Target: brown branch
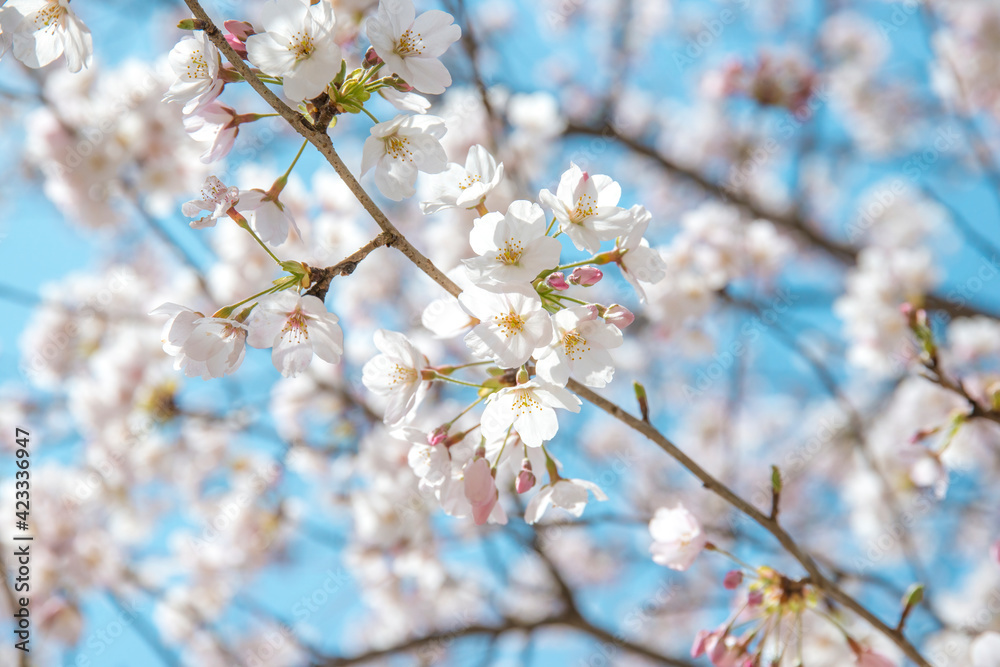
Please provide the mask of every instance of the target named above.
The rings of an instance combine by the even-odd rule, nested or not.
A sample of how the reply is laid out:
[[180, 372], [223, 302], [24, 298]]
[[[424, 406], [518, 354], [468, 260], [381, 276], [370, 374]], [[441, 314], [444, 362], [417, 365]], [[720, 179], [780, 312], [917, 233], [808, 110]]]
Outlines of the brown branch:
[[196, 18], [204, 22], [204, 33], [253, 89], [302, 136], [317, 148], [383, 232], [394, 237], [393, 246], [407, 257], [415, 266], [455, 297], [461, 292], [460, 288], [404, 237], [371, 198], [351, 172], [335, 149], [329, 136], [315, 126], [305, 117], [291, 108], [266, 86], [228, 43], [216, 25], [197, 0], [185, 0], [186, 4]]
[[[807, 571], [810, 583], [863, 618], [896, 644], [911, 659], [922, 667], [931, 667], [902, 633], [889, 626], [822, 574], [812, 557], [802, 550], [785, 530], [699, 466], [657, 430], [574, 380], [569, 380], [568, 388], [651, 440], [694, 475], [709, 489], [766, 529]], [[382, 230], [394, 237], [393, 245], [427, 275], [454, 296], [458, 296], [462, 290], [403, 237], [353, 176], [335, 150], [328, 135], [320, 131], [306, 118], [291, 109], [266, 87], [230, 46], [197, 0], [184, 0], [195, 16], [204, 22], [206, 35], [234, 67], [277, 113], [320, 151]], [[753, 201], [737, 193], [731, 193], [697, 173], [670, 162], [650, 148], [617, 135], [610, 126], [596, 130], [572, 125], [569, 131], [615, 138], [636, 151], [654, 158], [672, 170], [693, 180], [704, 188], [760, 217], [766, 218], [797, 233], [838, 259], [854, 262], [856, 251], [825, 238], [806, 225], [799, 217], [765, 211]], [[455, 632], [418, 638], [404, 646], [381, 654], [410, 650], [434, 641], [463, 635], [504, 632], [508, 629], [527, 628], [513, 625], [505, 627], [470, 626]], [[551, 622], [580, 628], [581, 616], [571, 614], [570, 618], [558, 618]], [[324, 663], [329, 665], [354, 664], [356, 659], [343, 659]], [[377, 652], [365, 656], [365, 661], [380, 656]], [[596, 628], [586, 628], [586, 632], [603, 632]]]
[[630, 414], [585, 386], [571, 379], [566, 387], [607, 413], [622, 422], [652, 441], [699, 479], [706, 488], [726, 501], [773, 535], [789, 554], [799, 562], [809, 575], [808, 581], [833, 599], [855, 612], [897, 645], [909, 658], [922, 667], [931, 667], [927, 661], [903, 634], [881, 620], [822, 573], [813, 558], [801, 548], [779, 524], [742, 498], [700, 466], [653, 426]]
[[310, 267], [310, 273], [312, 284], [306, 295], [312, 295], [324, 300], [333, 277], [347, 276], [353, 273], [359, 263], [372, 252], [376, 249], [383, 246], [392, 246], [400, 236], [393, 233], [383, 232], [358, 250], [334, 265], [323, 268]]

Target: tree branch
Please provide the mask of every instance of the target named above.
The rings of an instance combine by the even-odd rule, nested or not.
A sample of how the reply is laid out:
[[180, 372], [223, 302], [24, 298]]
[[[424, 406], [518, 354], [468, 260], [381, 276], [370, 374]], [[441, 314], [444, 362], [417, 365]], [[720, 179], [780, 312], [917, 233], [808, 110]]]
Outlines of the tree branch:
[[921, 667], [931, 667], [927, 661], [903, 634], [881, 620], [822, 573], [813, 558], [801, 548], [777, 522], [760, 511], [706, 471], [655, 428], [630, 414], [590, 389], [571, 379], [566, 387], [594, 405], [646, 437], [657, 445], [699, 479], [706, 488], [726, 501], [773, 535], [789, 554], [799, 562], [809, 575], [808, 581], [833, 599], [855, 612], [897, 645], [908, 657]]
[[318, 149], [380, 228], [384, 232], [394, 236], [393, 246], [402, 253], [419, 269], [455, 297], [461, 292], [460, 288], [404, 237], [371, 198], [350, 171], [335, 149], [329, 136], [315, 127], [309, 120], [286, 104], [258, 78], [251, 69], [228, 43], [216, 25], [197, 0], [184, 0], [194, 16], [204, 22], [204, 32], [216, 47], [255, 91], [302, 136]]

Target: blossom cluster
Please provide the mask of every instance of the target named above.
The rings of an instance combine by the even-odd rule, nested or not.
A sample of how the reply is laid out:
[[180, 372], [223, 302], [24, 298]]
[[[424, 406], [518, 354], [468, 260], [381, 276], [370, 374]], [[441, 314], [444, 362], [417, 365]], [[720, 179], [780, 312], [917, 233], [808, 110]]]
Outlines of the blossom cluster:
[[[502, 177], [502, 167], [481, 145], [472, 146], [463, 166], [453, 162], [431, 187], [436, 199], [421, 203], [426, 214], [449, 208], [478, 210], [468, 239], [475, 256], [464, 260], [458, 279], [466, 286], [459, 296], [436, 300], [426, 307], [422, 321], [442, 339], [461, 336], [474, 362], [457, 366], [433, 367], [403, 334], [382, 331], [375, 337], [380, 353], [364, 367], [364, 383], [370, 390], [386, 397], [385, 424], [412, 444], [410, 462], [421, 481], [450, 515], [473, 515], [477, 523], [507, 521], [498, 491], [511, 483], [517, 493], [525, 493], [536, 484], [536, 471], [545, 471], [550, 479], [526, 506], [525, 520], [532, 524], [553, 504], [579, 517], [588, 501], [588, 491], [602, 501], [606, 494], [590, 481], [565, 478], [558, 472], [560, 465], [545, 445], [559, 431], [558, 411], [579, 412], [582, 401], [566, 388], [571, 378], [589, 387], [605, 387], [616, 371], [611, 351], [623, 344], [622, 332], [635, 318], [623, 305], [587, 302], [587, 290], [605, 276], [599, 266], [615, 263], [640, 292], [642, 282], [656, 283], [665, 276], [665, 264], [642, 237], [651, 217], [643, 206], [620, 207], [621, 187], [607, 175], [590, 175], [574, 164], [562, 175], [555, 193], [545, 189], [538, 194], [540, 203], [515, 199], [504, 212], [488, 212], [485, 201]], [[462, 380], [457, 383], [478, 389], [478, 399], [454, 419], [425, 433], [411, 427], [431, 381], [452, 381], [455, 370], [487, 365], [487, 378], [477, 383]], [[592, 254], [588, 259], [561, 264], [563, 233], [577, 249]], [[486, 403], [477, 426], [452, 432], [457, 421], [482, 401]]]

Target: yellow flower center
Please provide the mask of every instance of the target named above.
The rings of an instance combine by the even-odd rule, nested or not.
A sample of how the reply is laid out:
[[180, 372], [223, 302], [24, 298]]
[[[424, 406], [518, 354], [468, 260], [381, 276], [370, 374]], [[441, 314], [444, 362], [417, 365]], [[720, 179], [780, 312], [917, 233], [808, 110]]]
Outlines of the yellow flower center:
[[386, 153], [393, 159], [403, 160], [413, 162], [413, 153], [410, 149], [410, 143], [408, 138], [397, 135], [393, 135], [384, 139]]
[[424, 50], [422, 42], [422, 33], [414, 33], [409, 29], [403, 32], [398, 41], [394, 50], [396, 54], [403, 58], [410, 56], [421, 56]]
[[522, 333], [525, 322], [522, 317], [517, 313], [512, 310], [508, 313], [496, 316], [494, 321], [501, 332], [508, 339], [514, 335]]
[[597, 202], [594, 198], [587, 194], [583, 194], [579, 198], [576, 206], [570, 216], [571, 222], [575, 224], [582, 224], [587, 217], [593, 216], [596, 212]]

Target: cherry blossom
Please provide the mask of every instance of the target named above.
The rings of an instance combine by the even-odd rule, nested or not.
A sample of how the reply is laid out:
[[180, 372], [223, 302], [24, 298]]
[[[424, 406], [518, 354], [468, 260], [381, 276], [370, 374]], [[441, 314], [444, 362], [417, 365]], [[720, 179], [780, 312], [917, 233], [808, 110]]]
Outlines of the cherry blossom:
[[339, 362], [343, 351], [343, 333], [336, 316], [328, 311], [320, 299], [312, 295], [299, 295], [291, 291], [283, 291], [261, 299], [250, 315], [248, 345], [259, 348], [272, 348], [272, 363], [285, 377], [294, 377], [308, 368], [314, 354], [324, 361], [335, 364]]
[[621, 331], [615, 326], [599, 316], [596, 306], [576, 306], [556, 312], [552, 317], [554, 336], [553, 343], [537, 356], [536, 370], [539, 376], [552, 383], [564, 386], [572, 374], [585, 384], [594, 387], [604, 387], [610, 382], [614, 373], [614, 362], [608, 350], [622, 345], [623, 339]]
[[470, 147], [464, 166], [454, 163], [449, 163], [447, 170], [436, 177], [433, 182], [431, 200], [420, 203], [423, 214], [432, 214], [448, 208], [475, 208], [484, 203], [486, 198], [497, 186], [503, 178], [503, 163], [497, 164], [494, 157], [481, 145], [477, 144]]
[[299, 232], [295, 221], [279, 199], [278, 195], [258, 189], [240, 191], [238, 203], [235, 207], [237, 211], [244, 214], [262, 240], [273, 245], [279, 245], [285, 242], [288, 238], [290, 230], [294, 230], [297, 236]]
[[8, 0], [0, 9], [0, 56], [10, 46], [14, 56], [26, 66], [36, 69], [50, 64], [60, 56], [65, 54], [68, 71], [75, 73], [91, 64], [93, 49], [91, 32], [69, 7], [69, 0]]
[[485, 524], [488, 520], [492, 523], [507, 524], [506, 514], [498, 501], [498, 492], [489, 463], [485, 458], [475, 458], [466, 468], [464, 474], [464, 491], [466, 498], [472, 506], [473, 518], [477, 525]]
[[264, 6], [261, 23], [265, 31], [246, 36], [246, 47], [249, 61], [271, 76], [282, 77], [284, 95], [295, 102], [320, 95], [336, 74], [341, 64], [341, 50], [334, 38], [335, 20], [332, 5], [327, 2], [311, 3], [307, 0], [274, 0]]
[[501, 285], [496, 288], [504, 291], [491, 291], [473, 288], [465, 290], [458, 299], [465, 310], [480, 321], [465, 337], [465, 342], [475, 356], [484, 359], [492, 358], [502, 368], [514, 368], [528, 361], [535, 349], [548, 343], [552, 334], [551, 318], [542, 308], [541, 300], [532, 289], [512, 285]]
[[620, 256], [619, 262], [624, 276], [637, 292], [641, 302], [645, 303], [646, 296], [640, 282], [657, 283], [665, 277], [667, 265], [657, 251], [649, 247], [644, 235], [652, 216], [642, 205], [635, 205], [629, 211], [632, 217], [632, 226], [626, 235], [619, 238], [616, 247]]
[[419, 170], [433, 175], [441, 172], [447, 167], [447, 156], [439, 141], [446, 131], [443, 120], [434, 116], [399, 115], [392, 120], [375, 125], [370, 131], [371, 135], [364, 143], [361, 173], [366, 173], [375, 167], [375, 184], [385, 196], [398, 201], [415, 194], [414, 184]]
[[406, 82], [423, 93], [434, 94], [443, 93], [452, 80], [447, 68], [438, 59], [461, 35], [461, 29], [453, 23], [452, 15], [438, 10], [427, 11], [417, 17], [412, 0], [380, 0], [378, 13], [366, 22], [366, 32], [375, 50], [385, 63], [386, 70], [399, 75]]
[[381, 353], [367, 362], [362, 369], [364, 386], [376, 394], [388, 397], [383, 420], [390, 427], [399, 425], [409, 418], [426, 393], [430, 383], [424, 380], [422, 371], [428, 366], [427, 360], [421, 352], [401, 333], [378, 329], [374, 335], [375, 345]]
[[544, 188], [538, 195], [543, 205], [550, 209], [560, 225], [560, 229], [567, 234], [578, 249], [597, 253], [602, 241], [610, 240], [627, 233], [634, 223], [630, 212], [617, 206], [621, 195], [621, 187], [606, 175], [589, 175], [572, 162], [570, 169], [563, 173], [555, 194]]
[[477, 220], [470, 236], [470, 246], [480, 257], [464, 260], [470, 279], [477, 284], [489, 284], [530, 282], [542, 271], [558, 264], [561, 248], [559, 241], [545, 235], [546, 221], [542, 209], [536, 204], [522, 200], [510, 203], [506, 214], [489, 213]]
[[200, 376], [204, 379], [221, 377], [237, 370], [243, 361], [248, 331], [247, 325], [234, 319], [213, 317], [207, 317], [190, 309], [171, 303], [165, 303], [149, 314], [154, 315], [167, 315], [168, 319], [164, 326], [162, 335], [163, 349], [167, 354], [176, 358], [174, 367], [191, 377]]
[[491, 395], [482, 416], [482, 433], [488, 439], [502, 439], [510, 428], [514, 430], [527, 447], [540, 447], [544, 441], [550, 440], [558, 432], [558, 420], [555, 409], [559, 408], [579, 413], [581, 400], [565, 388], [535, 379], [514, 386], [505, 388]]
[[649, 525], [649, 530], [653, 540], [650, 550], [655, 563], [680, 571], [687, 570], [707, 544], [707, 539], [697, 518], [679, 503], [674, 509], [662, 507], [657, 510]]
[[607, 495], [594, 483], [586, 480], [578, 479], [560, 479], [553, 483], [543, 486], [527, 505], [524, 517], [526, 523], [531, 524], [536, 523], [550, 506], [563, 508], [575, 517], [581, 516], [588, 502], [588, 490], [599, 501], [607, 501]]
[[212, 143], [200, 158], [203, 163], [208, 164], [222, 159], [231, 151], [239, 132], [239, 118], [233, 109], [215, 101], [201, 107], [184, 118], [184, 128], [194, 140], [204, 142]]
[[209, 176], [206, 181], [201, 193], [203, 199], [186, 202], [182, 207], [182, 212], [185, 216], [193, 217], [201, 211], [208, 211], [211, 213], [189, 223], [191, 227], [197, 229], [215, 226], [217, 220], [227, 215], [228, 211], [239, 201], [239, 189], [235, 187], [228, 187], [215, 176]]
[[216, 48], [204, 33], [200, 32], [181, 39], [170, 52], [168, 60], [176, 78], [164, 96], [164, 101], [182, 103], [184, 115], [189, 115], [202, 109], [214, 101], [222, 92], [225, 83], [220, 77], [221, 57]]

